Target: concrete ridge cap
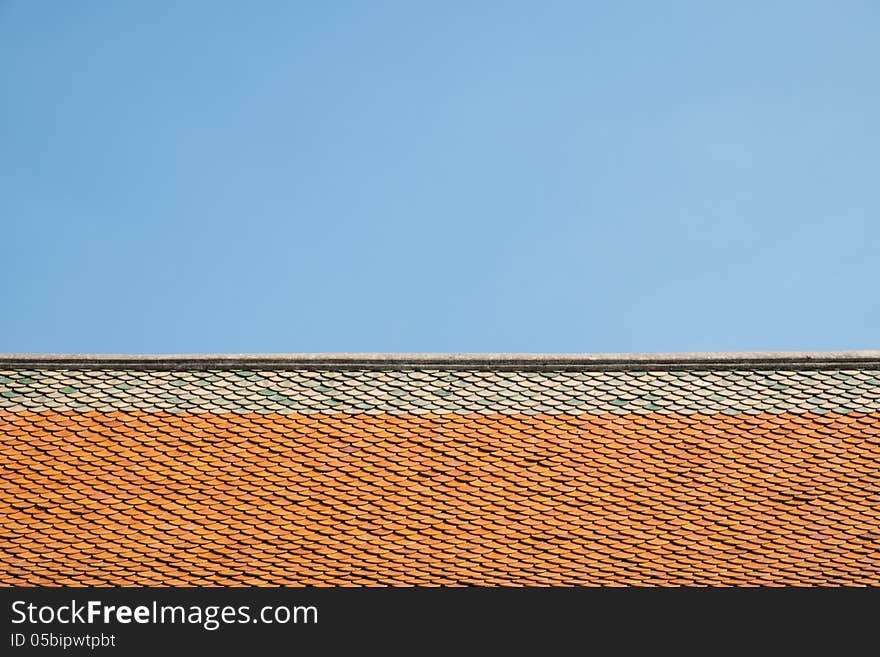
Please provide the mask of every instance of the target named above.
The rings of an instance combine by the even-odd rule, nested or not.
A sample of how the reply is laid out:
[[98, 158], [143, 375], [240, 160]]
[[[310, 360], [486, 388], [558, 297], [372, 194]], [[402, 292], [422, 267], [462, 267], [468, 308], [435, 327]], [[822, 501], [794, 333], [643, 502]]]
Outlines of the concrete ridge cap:
[[854, 351], [800, 352], [685, 352], [663, 353], [324, 353], [204, 354], [0, 354], [0, 367], [51, 369], [148, 369], [171, 370], [240, 369], [426, 369], [578, 370], [777, 369], [838, 369], [848, 366], [864, 369], [880, 369], [880, 350]]

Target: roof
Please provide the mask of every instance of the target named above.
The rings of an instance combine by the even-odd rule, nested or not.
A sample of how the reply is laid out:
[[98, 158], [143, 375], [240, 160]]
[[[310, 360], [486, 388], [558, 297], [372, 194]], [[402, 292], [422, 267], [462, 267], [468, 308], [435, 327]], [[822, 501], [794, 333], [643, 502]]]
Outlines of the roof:
[[854, 365], [862, 369], [880, 369], [880, 350], [874, 351], [801, 352], [729, 352], [695, 353], [596, 354], [486, 353], [316, 353], [294, 354], [172, 354], [157, 355], [25, 354], [0, 354], [0, 366], [20, 367], [104, 369], [118, 367], [137, 369], [226, 369], [238, 367], [253, 369], [405, 369], [429, 368], [450, 369], [512, 369], [531, 370], [722, 369], [759, 367], [768, 368], [781, 367], [798, 370]]
[[373, 354], [161, 356], [0, 355], [1, 585], [841, 585], [879, 585], [880, 576], [880, 351], [809, 354], [499, 355], [383, 355]]

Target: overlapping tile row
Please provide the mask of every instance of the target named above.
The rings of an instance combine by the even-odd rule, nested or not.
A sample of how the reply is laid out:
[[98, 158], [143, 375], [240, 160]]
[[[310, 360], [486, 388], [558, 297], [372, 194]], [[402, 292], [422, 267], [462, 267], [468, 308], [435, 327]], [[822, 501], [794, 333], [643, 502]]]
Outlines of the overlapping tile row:
[[534, 371], [366, 370], [218, 371], [22, 370], [0, 372], [0, 407], [14, 412], [50, 410], [197, 413], [504, 413], [591, 414], [668, 413], [780, 413], [789, 412], [840, 413], [880, 411], [880, 371], [706, 371], [654, 372]]
[[17, 370], [0, 373], [0, 584], [7, 585], [787, 585], [880, 585], [880, 384], [877, 371], [661, 372], [322, 371], [184, 372]]

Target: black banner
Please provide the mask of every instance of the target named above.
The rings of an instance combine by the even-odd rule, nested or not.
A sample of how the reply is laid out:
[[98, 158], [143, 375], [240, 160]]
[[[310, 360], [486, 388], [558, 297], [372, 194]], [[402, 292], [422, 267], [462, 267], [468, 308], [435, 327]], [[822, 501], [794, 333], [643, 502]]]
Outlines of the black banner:
[[815, 647], [822, 641], [838, 650], [845, 645], [873, 646], [879, 597], [876, 589], [506, 589], [250, 588], [137, 588], [1, 588], [5, 632], [1, 654], [67, 654], [72, 652], [111, 655], [148, 654], [240, 654], [246, 651], [274, 654], [335, 654], [342, 651], [410, 653], [511, 651], [544, 654], [575, 650], [582, 654], [668, 649], [707, 652], [730, 647], [792, 650], [796, 645]]

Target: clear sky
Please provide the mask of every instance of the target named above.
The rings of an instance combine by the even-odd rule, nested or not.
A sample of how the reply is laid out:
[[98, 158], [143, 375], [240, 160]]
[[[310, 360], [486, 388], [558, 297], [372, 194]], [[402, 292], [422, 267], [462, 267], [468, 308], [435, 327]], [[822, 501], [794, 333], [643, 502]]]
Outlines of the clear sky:
[[657, 351], [878, 349], [880, 337], [880, 4], [875, 1], [707, 2], [511, 2], [266, 2], [40, 2], [0, 0], [0, 352], [100, 352], [109, 353], [401, 351], [635, 352]]

